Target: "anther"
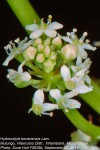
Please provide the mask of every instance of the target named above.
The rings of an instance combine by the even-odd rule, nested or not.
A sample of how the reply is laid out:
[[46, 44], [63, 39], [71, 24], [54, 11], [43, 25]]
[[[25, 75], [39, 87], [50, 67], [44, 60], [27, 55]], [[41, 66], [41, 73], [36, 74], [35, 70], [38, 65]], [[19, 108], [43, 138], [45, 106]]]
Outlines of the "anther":
[[77, 30], [76, 28], [73, 28], [73, 31], [74, 33], [78, 31]]

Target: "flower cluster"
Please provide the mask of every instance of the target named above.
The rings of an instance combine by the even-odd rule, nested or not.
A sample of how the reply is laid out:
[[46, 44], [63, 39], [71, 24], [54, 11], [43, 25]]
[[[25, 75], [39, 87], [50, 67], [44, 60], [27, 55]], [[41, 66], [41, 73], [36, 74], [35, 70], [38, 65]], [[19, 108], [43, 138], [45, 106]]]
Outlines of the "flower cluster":
[[[42, 114], [51, 116], [53, 115], [52, 111], [56, 109], [64, 109], [67, 113], [69, 108], [70, 109], [80, 108], [81, 103], [73, 98], [79, 94], [83, 94], [89, 92], [93, 90], [93, 88], [91, 84], [91, 80], [88, 74], [91, 63], [91, 61], [86, 50], [96, 51], [96, 48], [89, 44], [89, 40], [84, 38], [87, 36], [87, 32], [84, 32], [81, 38], [78, 38], [76, 34], [77, 30], [75, 27], [71, 33], [67, 32], [66, 36], [62, 36], [56, 31], [64, 26], [57, 22], [51, 22], [53, 17], [49, 14], [48, 19], [46, 24], [42, 18], [40, 24], [36, 24], [34, 21], [34, 24], [28, 25], [26, 27], [27, 30], [31, 31], [29, 38], [25, 38], [21, 42], [18, 37], [14, 42], [10, 41], [8, 45], [4, 47], [8, 55], [7, 59], [3, 63], [4, 66], [8, 66], [9, 62], [14, 58], [22, 63], [19, 66], [17, 71], [12, 69], [8, 69], [8, 73], [7, 77], [15, 86], [19, 88], [23, 88], [30, 85], [37, 89], [32, 99], [32, 107], [28, 110], [29, 114], [32, 111], [37, 115], [41, 116]], [[44, 100], [44, 92], [49, 92], [49, 97], [50, 103], [46, 103]], [[23, 66], [28, 66], [28, 71], [23, 71]]]

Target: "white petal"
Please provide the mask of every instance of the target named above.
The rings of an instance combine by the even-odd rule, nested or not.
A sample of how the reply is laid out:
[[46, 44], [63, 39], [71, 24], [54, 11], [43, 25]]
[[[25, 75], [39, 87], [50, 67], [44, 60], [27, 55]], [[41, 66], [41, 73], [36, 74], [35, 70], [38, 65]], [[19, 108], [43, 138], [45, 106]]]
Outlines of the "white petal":
[[30, 74], [27, 72], [23, 72], [21, 76], [21, 80], [24, 81], [29, 81], [31, 78]]
[[85, 49], [91, 50], [95, 51], [96, 49], [96, 47], [94, 47], [91, 45], [87, 43], [84, 43], [82, 47]]
[[81, 69], [80, 67], [75, 66], [71, 66], [72, 71], [75, 73]]
[[80, 55], [77, 56], [76, 66], [80, 66], [82, 63], [82, 59]]
[[55, 22], [51, 23], [49, 26], [48, 24], [48, 28], [57, 30], [58, 29], [64, 28], [63, 27], [63, 25], [57, 22]]
[[32, 24], [30, 25], [26, 25], [26, 29], [30, 31], [34, 31], [38, 29], [38, 25], [36, 24]]
[[23, 40], [18, 43], [18, 47], [20, 47], [27, 42], [28, 38], [26, 37], [25, 36], [24, 40]]
[[65, 94], [64, 93], [64, 97], [68, 99], [78, 95], [79, 94], [74, 91], [71, 91], [69, 92]]
[[91, 63], [90, 58], [87, 58], [82, 64], [82, 68], [85, 68], [86, 72], [90, 67]]
[[66, 106], [71, 109], [80, 108], [81, 104], [82, 103], [80, 103], [76, 100], [72, 99], [68, 99], [70, 100], [67, 100]]
[[47, 36], [52, 38], [56, 36], [57, 32], [55, 30], [51, 29], [47, 28], [49, 29], [45, 29], [44, 32]]
[[8, 69], [7, 79], [8, 78], [10, 80], [12, 80], [12, 76], [13, 77], [18, 73], [16, 71], [12, 69]]
[[45, 103], [41, 106], [43, 107], [43, 112], [47, 111], [51, 111], [57, 109], [58, 109], [58, 105], [56, 104]]
[[23, 68], [22, 68], [24, 65], [26, 61], [24, 61], [19, 65], [18, 70], [18, 72], [21, 73], [23, 72]]
[[23, 45], [21, 49], [24, 50], [29, 46], [31, 45], [33, 41], [31, 40], [29, 41]]
[[89, 87], [83, 84], [80, 85], [75, 88], [75, 91], [80, 94], [82, 94], [92, 91], [94, 89], [91, 87]]
[[86, 59], [88, 56], [87, 52], [83, 49], [82, 48], [82, 52], [80, 54], [83, 59]]
[[84, 79], [88, 84], [90, 87], [91, 85], [91, 80], [89, 76], [87, 74]]
[[40, 89], [36, 91], [33, 98], [33, 103], [36, 104], [42, 105], [44, 101], [44, 95], [43, 90], [40, 90]]
[[63, 65], [61, 68], [61, 76], [63, 77], [64, 81], [67, 81], [71, 79], [70, 72], [69, 68], [67, 66]]
[[56, 89], [51, 89], [50, 92], [50, 96], [56, 100], [57, 102], [62, 96], [60, 90]]
[[72, 41], [69, 37], [65, 36], [61, 36], [62, 39], [67, 42], [71, 44], [72, 44]]
[[74, 76], [72, 79], [73, 82], [77, 83], [82, 80], [85, 74], [85, 69], [81, 69], [83, 70], [78, 71]]
[[3, 63], [4, 66], [8, 66], [9, 62], [15, 57], [12, 53], [11, 55], [9, 55]]
[[33, 31], [30, 35], [30, 38], [33, 39], [35, 39], [39, 37], [43, 34], [43, 31], [41, 30], [35, 30], [37, 31]]

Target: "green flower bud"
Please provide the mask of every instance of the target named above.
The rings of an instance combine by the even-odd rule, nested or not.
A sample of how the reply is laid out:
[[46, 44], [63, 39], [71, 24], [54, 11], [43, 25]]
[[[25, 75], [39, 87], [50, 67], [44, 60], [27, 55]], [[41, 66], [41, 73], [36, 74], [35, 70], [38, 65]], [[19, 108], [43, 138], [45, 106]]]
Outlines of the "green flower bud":
[[44, 45], [42, 44], [40, 44], [37, 46], [38, 52], [42, 52], [44, 48]]
[[60, 49], [62, 46], [62, 42], [60, 37], [58, 37], [60, 36], [56, 37], [52, 40], [52, 44], [56, 46], [57, 49]]
[[45, 58], [43, 53], [38, 53], [36, 57], [36, 62], [41, 63], [45, 61]]
[[49, 45], [50, 45], [51, 39], [52, 38], [47, 38], [44, 42], [44, 46]]
[[28, 61], [34, 60], [37, 50], [37, 49], [32, 46], [29, 46], [23, 53], [24, 58]]
[[44, 50], [44, 54], [46, 58], [48, 58], [50, 54], [50, 50], [51, 51], [49, 46], [47, 45]]
[[51, 46], [50, 44], [50, 49], [54, 51], [56, 50], [56, 46], [52, 44]]
[[55, 67], [56, 62], [51, 60], [52, 59], [47, 59], [43, 64], [45, 71], [48, 73], [52, 71], [53, 71], [54, 65]]
[[50, 55], [50, 59], [52, 60], [56, 60], [57, 56], [57, 53], [54, 51], [52, 51]]
[[40, 44], [42, 44], [42, 39], [40, 38], [38, 38], [34, 40], [34, 46], [36, 47]]
[[77, 50], [76, 46], [69, 44], [68, 44], [64, 46], [61, 50], [62, 53], [64, 58], [65, 59], [69, 61], [75, 59], [77, 56]]

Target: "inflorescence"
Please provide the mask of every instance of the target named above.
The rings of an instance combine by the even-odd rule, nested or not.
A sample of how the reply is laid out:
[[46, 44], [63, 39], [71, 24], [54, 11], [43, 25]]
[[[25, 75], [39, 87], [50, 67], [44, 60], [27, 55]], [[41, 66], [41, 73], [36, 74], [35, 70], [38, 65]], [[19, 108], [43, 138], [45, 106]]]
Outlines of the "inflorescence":
[[[22, 42], [18, 37], [14, 42], [10, 41], [8, 45], [4, 47], [8, 56], [3, 63], [4, 66], [8, 66], [11, 60], [15, 59], [22, 63], [19, 66], [17, 71], [12, 69], [8, 69], [7, 77], [15, 86], [19, 88], [23, 88], [30, 85], [37, 89], [32, 99], [32, 106], [27, 113], [33, 112], [37, 115], [41, 116], [42, 114], [52, 116], [53, 114], [52, 110], [59, 109], [64, 109], [67, 113], [69, 109], [81, 108], [80, 107], [82, 104], [73, 98], [79, 94], [83, 94], [89, 92], [93, 90], [93, 88], [91, 84], [91, 80], [88, 74], [91, 63], [91, 61], [86, 50], [90, 50], [94, 51], [97, 49], [88, 43], [91, 42], [87, 39], [85, 40], [88, 32], [84, 32], [81, 38], [78, 38], [76, 34], [77, 29], [73, 28], [72, 32], [69, 32], [64, 36], [61, 35], [56, 31], [64, 26], [57, 22], [51, 22], [53, 17], [49, 14], [48, 19], [46, 24], [42, 18], [40, 24], [36, 24], [34, 21], [34, 24], [28, 25], [25, 28], [31, 32], [28, 40], [27, 36]], [[50, 102], [46, 104], [45, 99], [44, 92], [49, 92], [49, 98]], [[23, 66], [27, 66], [28, 71], [23, 71]]]

